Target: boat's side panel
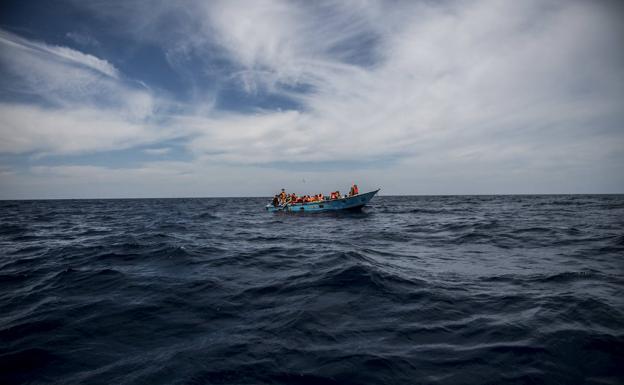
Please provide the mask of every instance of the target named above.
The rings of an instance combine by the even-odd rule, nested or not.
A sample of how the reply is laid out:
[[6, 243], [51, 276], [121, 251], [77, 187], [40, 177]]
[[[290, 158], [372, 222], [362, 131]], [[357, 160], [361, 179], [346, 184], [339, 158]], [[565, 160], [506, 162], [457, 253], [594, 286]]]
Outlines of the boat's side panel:
[[374, 191], [350, 197], [333, 200], [300, 204], [288, 205], [284, 207], [279, 206], [275, 207], [267, 204], [267, 210], [272, 211], [308, 212], [336, 211], [337, 210], [352, 210], [361, 208], [370, 201], [379, 190]]

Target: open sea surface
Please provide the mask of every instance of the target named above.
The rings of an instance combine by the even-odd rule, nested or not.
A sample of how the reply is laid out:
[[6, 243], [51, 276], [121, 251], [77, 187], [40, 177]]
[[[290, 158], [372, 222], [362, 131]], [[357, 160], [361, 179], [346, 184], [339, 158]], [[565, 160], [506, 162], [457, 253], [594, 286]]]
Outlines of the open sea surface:
[[458, 196], [376, 197], [363, 212], [347, 214], [274, 214], [263, 211], [268, 198], [0, 201], [0, 384], [559, 384], [624, 384], [624, 195], [560, 196]]

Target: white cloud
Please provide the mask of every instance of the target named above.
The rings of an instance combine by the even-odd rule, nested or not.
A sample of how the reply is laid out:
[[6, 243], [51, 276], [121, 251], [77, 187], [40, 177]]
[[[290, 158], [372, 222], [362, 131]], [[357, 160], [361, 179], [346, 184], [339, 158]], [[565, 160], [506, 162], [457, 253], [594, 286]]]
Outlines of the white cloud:
[[106, 61], [65, 47], [52, 46], [28, 40], [0, 30], [0, 63], [6, 70], [8, 75], [3, 82], [4, 89], [31, 97], [33, 102], [0, 102], [0, 153], [18, 153], [35, 152], [41, 154], [71, 154], [122, 149], [177, 135], [166, 128], [152, 123], [155, 109], [162, 106], [162, 102], [145, 89], [136, 89], [127, 84], [120, 78], [117, 70]]
[[46, 153], [67, 154], [120, 149], [154, 141], [163, 134], [142, 123], [134, 123], [110, 112], [92, 108], [77, 108], [69, 110], [61, 109], [52, 109], [28, 105], [0, 103], [0, 153], [21, 153], [34, 151]]
[[[201, 134], [191, 142], [191, 148], [209, 158], [250, 164], [283, 161], [313, 161], [394, 157], [439, 157], [440, 161], [467, 148], [480, 153], [480, 158], [498, 162], [501, 154], [509, 154], [509, 158], [546, 159], [553, 153], [575, 144], [592, 143], [594, 137], [614, 137], [618, 144], [622, 142], [622, 133], [595, 130], [610, 120], [622, 120], [621, 100], [624, 96], [623, 66], [622, 57], [609, 52], [618, 48], [622, 29], [604, 5], [584, 2], [528, 1], [520, 4], [496, 1], [438, 4], [408, 2], [390, 10], [379, 7], [350, 8], [334, 4], [326, 12], [314, 13], [303, 4], [279, 1], [266, 3], [212, 2], [205, 13], [215, 40], [244, 71], [239, 75], [249, 93], [259, 88], [297, 98], [303, 106], [300, 111], [260, 111], [255, 114], [225, 114], [208, 117], [184, 117], [179, 124], [192, 127]], [[368, 37], [374, 39], [358, 49], [371, 52], [372, 63], [358, 63], [334, 48], [345, 42], [353, 44]], [[293, 95], [291, 86], [310, 85], [310, 92]], [[602, 154], [594, 152], [594, 162], [602, 161]]]
[[100, 44], [98, 40], [91, 36], [90, 35], [77, 32], [69, 32], [67, 33], [66, 34], [66, 38], [67, 37], [75, 42], [80, 45], [85, 46], [100, 46]]
[[119, 77], [118, 71], [114, 66], [107, 61], [88, 54], [65, 47], [50, 45], [43, 43], [25, 39], [6, 31], [0, 29], [0, 45], [3, 46], [1, 51], [3, 60], [9, 60], [18, 50], [29, 55], [43, 57], [49, 59], [62, 61], [66, 64], [74, 65], [95, 71], [113, 78]]
[[172, 148], [163, 147], [165, 148], [152, 148], [144, 149], [143, 152], [149, 155], [164, 155], [170, 153], [171, 149]]

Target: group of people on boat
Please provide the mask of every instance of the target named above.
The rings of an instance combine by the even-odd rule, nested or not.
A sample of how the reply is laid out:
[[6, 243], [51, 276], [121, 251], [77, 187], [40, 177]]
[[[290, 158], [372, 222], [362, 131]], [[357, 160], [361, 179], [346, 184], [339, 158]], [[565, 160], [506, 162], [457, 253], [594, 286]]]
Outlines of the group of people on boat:
[[299, 204], [316, 202], [320, 202], [350, 197], [359, 194], [359, 190], [357, 184], [354, 183], [351, 187], [348, 196], [346, 193], [343, 197], [339, 191], [335, 191], [326, 196], [321, 193], [314, 195], [307, 195], [299, 196], [294, 193], [289, 194], [282, 188], [280, 193], [273, 197], [272, 204], [275, 207], [282, 206], [288, 204]]

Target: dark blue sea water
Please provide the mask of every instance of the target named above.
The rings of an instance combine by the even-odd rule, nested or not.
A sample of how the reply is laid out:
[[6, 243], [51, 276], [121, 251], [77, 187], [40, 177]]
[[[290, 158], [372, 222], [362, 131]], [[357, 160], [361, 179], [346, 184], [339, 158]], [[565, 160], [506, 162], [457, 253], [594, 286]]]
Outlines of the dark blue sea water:
[[269, 214], [262, 209], [267, 199], [189, 199], [0, 201], [0, 384], [122, 384], [623, 384], [624, 376], [624, 196], [496, 196], [378, 197], [360, 214]]

